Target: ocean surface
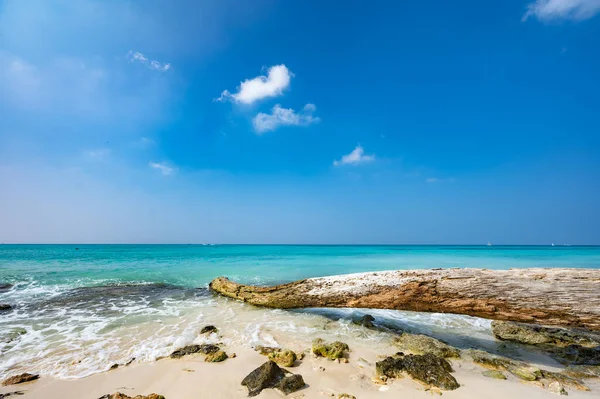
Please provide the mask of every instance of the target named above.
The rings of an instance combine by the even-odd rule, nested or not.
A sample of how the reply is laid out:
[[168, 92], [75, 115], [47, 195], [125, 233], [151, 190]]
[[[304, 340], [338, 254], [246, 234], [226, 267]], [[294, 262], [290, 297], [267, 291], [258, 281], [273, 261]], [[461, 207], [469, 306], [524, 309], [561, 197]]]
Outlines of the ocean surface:
[[[13, 306], [13, 310], [0, 313], [0, 379], [18, 372], [36, 372], [60, 378], [78, 378], [106, 370], [114, 363], [151, 362], [186, 344], [209, 342], [217, 339], [228, 345], [309, 345], [314, 337], [344, 339], [358, 345], [383, 345], [389, 343], [390, 335], [400, 329], [427, 333], [463, 347], [482, 346], [492, 350], [519, 350], [509, 345], [498, 346], [489, 332], [489, 321], [465, 316], [392, 311], [369, 311], [390, 333], [366, 330], [350, 321], [366, 312], [357, 310], [312, 309], [293, 311], [261, 309], [213, 295], [207, 289], [208, 283], [217, 276], [225, 276], [240, 282], [256, 284], [274, 284], [310, 277], [380, 270], [438, 268], [485, 268], [496, 269], [546, 267], [600, 268], [600, 247], [554, 246], [266, 246], [241, 245], [0, 245], [0, 288], [4, 282], [13, 286], [0, 289], [0, 303]], [[215, 324], [224, 332], [222, 337], [198, 335], [199, 329], [205, 324]]]

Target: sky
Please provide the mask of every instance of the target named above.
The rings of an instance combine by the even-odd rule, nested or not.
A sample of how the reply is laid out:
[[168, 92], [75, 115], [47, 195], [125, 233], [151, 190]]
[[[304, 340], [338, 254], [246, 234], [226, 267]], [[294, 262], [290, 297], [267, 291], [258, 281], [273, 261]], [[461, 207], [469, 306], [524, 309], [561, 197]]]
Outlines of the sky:
[[200, 243], [409, 244], [600, 244], [600, 0], [424, 0], [416, 2], [369, 1], [199, 0], [0, 0], [0, 243]]

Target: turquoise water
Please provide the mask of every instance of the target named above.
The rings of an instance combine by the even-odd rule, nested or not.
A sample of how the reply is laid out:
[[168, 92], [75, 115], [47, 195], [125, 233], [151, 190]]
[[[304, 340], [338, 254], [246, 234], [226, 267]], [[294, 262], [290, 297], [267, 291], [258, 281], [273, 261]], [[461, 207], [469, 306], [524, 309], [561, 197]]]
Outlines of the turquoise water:
[[[366, 331], [348, 321], [362, 312], [355, 310], [312, 310], [288, 311], [261, 309], [213, 295], [206, 288], [211, 279], [223, 275], [245, 283], [272, 284], [310, 277], [380, 270], [460, 267], [500, 269], [542, 267], [600, 268], [600, 247], [396, 246], [292, 246], [210, 245], [0, 245], [0, 303], [12, 305], [12, 310], [0, 312], [0, 379], [21, 372], [35, 372], [60, 378], [77, 378], [106, 370], [114, 363], [126, 363], [135, 357], [135, 362], [151, 362], [186, 344], [206, 342], [208, 338], [197, 333], [204, 324], [214, 324], [228, 332], [218, 340], [233, 347], [251, 347], [255, 345], [309, 345], [312, 338], [321, 337], [345, 340], [354, 346], [377, 347], [390, 340], [384, 332]], [[445, 339], [457, 345], [488, 345], [490, 350], [498, 349], [489, 331], [489, 321], [463, 316], [391, 311], [370, 311], [382, 325], [391, 328], [422, 332]]]

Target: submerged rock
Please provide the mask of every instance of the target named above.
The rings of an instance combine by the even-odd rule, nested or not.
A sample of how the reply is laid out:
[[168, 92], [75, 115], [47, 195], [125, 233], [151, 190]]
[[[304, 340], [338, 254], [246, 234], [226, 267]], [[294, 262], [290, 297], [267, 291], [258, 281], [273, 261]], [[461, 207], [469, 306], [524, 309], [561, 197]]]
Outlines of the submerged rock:
[[328, 344], [323, 340], [318, 338], [313, 341], [312, 348], [312, 353], [319, 357], [324, 357], [333, 360], [339, 359], [344, 357], [349, 350], [349, 346], [345, 343], [338, 341]]
[[506, 380], [507, 378], [505, 374], [500, 371], [496, 370], [487, 370], [483, 372], [482, 371], [482, 375], [486, 377], [495, 379]]
[[389, 357], [381, 361], [376, 363], [376, 370], [378, 374], [391, 378], [399, 378], [405, 372], [413, 378], [427, 385], [447, 390], [452, 390], [456, 389], [460, 386], [456, 380], [450, 373], [452, 370], [451, 364], [442, 357], [428, 353], [423, 355], [412, 355]]
[[215, 326], [211, 325], [207, 325], [200, 330], [200, 334], [204, 334], [217, 333], [218, 331], [218, 330]]
[[184, 356], [197, 353], [201, 353], [206, 355], [214, 353], [219, 351], [221, 349], [217, 345], [209, 344], [204, 344], [200, 345], [189, 345], [179, 349], [173, 352], [170, 356], [172, 358], [180, 358]]
[[416, 354], [423, 354], [430, 353], [436, 356], [447, 358], [456, 358], [460, 357], [460, 351], [456, 348], [449, 345], [437, 339], [425, 335], [404, 333], [394, 339], [393, 344], [402, 350], [406, 350]]
[[375, 321], [375, 319], [372, 315], [368, 314], [365, 314], [364, 316], [352, 320], [352, 323], [363, 326], [370, 329], [376, 329], [376, 327], [373, 322]]
[[286, 395], [295, 392], [301, 389], [306, 385], [301, 375], [297, 374], [292, 374], [292, 375], [284, 377], [280, 382], [276, 388], [280, 390]]
[[586, 347], [593, 347], [600, 346], [600, 336], [592, 333], [574, 331], [562, 328], [556, 328], [505, 321], [493, 321], [491, 324], [493, 334], [497, 339], [532, 345], [554, 345], [558, 346], [579, 345]]
[[220, 362], [225, 361], [228, 357], [228, 355], [223, 351], [219, 350], [219, 351], [212, 353], [207, 354], [206, 358], [205, 356], [205, 361], [208, 362]]
[[31, 381], [36, 380], [39, 378], [39, 374], [36, 374], [24, 373], [22, 374], [13, 376], [6, 379], [2, 382], [2, 385], [5, 386], [19, 384]]
[[0, 312], [5, 312], [9, 311], [13, 309], [12, 305], [8, 304], [6, 304], [0, 303]]
[[581, 365], [600, 366], [600, 346], [594, 347], [587, 347], [580, 345], [575, 344], [564, 347], [549, 348], [549, 354], [560, 363], [568, 365]]
[[258, 395], [263, 389], [270, 388], [275, 388], [285, 376], [285, 372], [273, 361], [268, 361], [254, 370], [242, 380], [241, 385], [245, 386], [249, 389], [248, 396], [251, 397]]
[[0, 283], [0, 292], [6, 291], [10, 290], [13, 286], [13, 284], [7, 283]]
[[165, 399], [164, 395], [160, 395], [153, 393], [145, 396], [143, 395], [138, 395], [134, 397], [131, 397], [119, 392], [116, 392], [118, 393], [104, 395], [98, 399]]

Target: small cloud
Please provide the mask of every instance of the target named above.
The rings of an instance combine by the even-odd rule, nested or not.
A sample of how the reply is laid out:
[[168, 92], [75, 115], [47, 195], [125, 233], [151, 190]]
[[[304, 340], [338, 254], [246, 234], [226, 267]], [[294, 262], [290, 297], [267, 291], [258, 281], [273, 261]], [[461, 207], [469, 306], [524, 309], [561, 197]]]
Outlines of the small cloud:
[[101, 149], [89, 150], [84, 152], [85, 157], [91, 160], [98, 161], [100, 161], [106, 159], [109, 155], [111, 153], [111, 149], [107, 148], [99, 148]]
[[449, 178], [443, 179], [435, 177], [430, 177], [425, 179], [425, 182], [430, 183], [450, 182], [454, 182], [456, 180], [453, 178]]
[[269, 131], [273, 131], [282, 126], [307, 126], [311, 124], [319, 122], [321, 119], [312, 115], [316, 110], [316, 105], [308, 103], [304, 107], [302, 113], [297, 113], [292, 109], [286, 109], [277, 104], [272, 108], [271, 114], [261, 113], [258, 114], [254, 117], [253, 122], [254, 127], [257, 133], [261, 134]]
[[162, 163], [156, 162], [149, 162], [149, 167], [159, 170], [164, 176], [172, 175], [176, 170], [176, 169], [170, 166], [163, 162]]
[[527, 10], [521, 21], [526, 21], [530, 17], [534, 17], [543, 22], [548, 22], [564, 20], [580, 21], [591, 18], [600, 12], [600, 0], [537, 0], [527, 5]]
[[231, 100], [237, 103], [250, 104], [265, 98], [274, 97], [282, 95], [284, 90], [289, 87], [293, 74], [284, 64], [269, 67], [267, 76], [262, 75], [251, 79], [247, 79], [240, 84], [237, 93], [230, 93], [228, 90], [224, 90], [219, 98], [214, 101], [222, 101]]
[[374, 155], [365, 155], [364, 150], [362, 146], [358, 145], [352, 152], [348, 154], [343, 156], [340, 160], [335, 160], [333, 163], [334, 166], [339, 166], [348, 164], [349, 165], [357, 165], [372, 162], [376, 159]]
[[145, 56], [142, 53], [130, 51], [128, 54], [129, 62], [139, 62], [145, 65], [149, 68], [158, 71], [165, 72], [171, 69], [172, 67], [170, 63], [163, 63], [153, 60], [151, 61]]

